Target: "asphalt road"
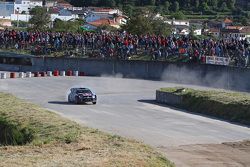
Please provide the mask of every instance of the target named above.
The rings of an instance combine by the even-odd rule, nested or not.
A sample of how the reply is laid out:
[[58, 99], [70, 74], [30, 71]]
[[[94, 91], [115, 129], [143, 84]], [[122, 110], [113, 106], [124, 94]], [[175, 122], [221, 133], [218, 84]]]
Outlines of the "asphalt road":
[[[161, 87], [176, 86], [176, 85], [161, 81], [154, 81], [131, 79], [127, 79], [103, 77], [53, 77], [51, 78], [38, 78], [10, 79], [0, 80], [0, 91], [9, 92], [19, 97], [40, 105], [87, 126], [131, 138], [139, 140], [156, 147], [164, 147], [194, 144], [217, 143], [250, 139], [250, 128], [236, 125], [226, 122], [202, 116], [192, 114], [172, 108], [166, 106], [162, 106], [154, 103], [155, 95], [155, 90]], [[67, 103], [67, 93], [70, 87], [79, 85], [91, 88], [95, 91], [98, 97], [97, 105], [73, 105]]]

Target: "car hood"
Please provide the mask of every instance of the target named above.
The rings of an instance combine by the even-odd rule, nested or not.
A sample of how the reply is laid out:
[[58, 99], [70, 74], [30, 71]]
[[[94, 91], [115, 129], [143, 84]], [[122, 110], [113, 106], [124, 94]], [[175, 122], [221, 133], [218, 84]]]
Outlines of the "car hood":
[[92, 96], [94, 94], [88, 93], [79, 93], [76, 95], [87, 96]]

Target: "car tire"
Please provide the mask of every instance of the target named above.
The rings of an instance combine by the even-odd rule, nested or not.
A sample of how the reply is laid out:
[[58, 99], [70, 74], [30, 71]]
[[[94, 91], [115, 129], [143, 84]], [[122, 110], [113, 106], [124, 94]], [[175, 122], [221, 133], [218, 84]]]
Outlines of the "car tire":
[[74, 102], [75, 104], [79, 104], [79, 102], [78, 97], [76, 97]]
[[97, 102], [91, 102], [95, 105]]

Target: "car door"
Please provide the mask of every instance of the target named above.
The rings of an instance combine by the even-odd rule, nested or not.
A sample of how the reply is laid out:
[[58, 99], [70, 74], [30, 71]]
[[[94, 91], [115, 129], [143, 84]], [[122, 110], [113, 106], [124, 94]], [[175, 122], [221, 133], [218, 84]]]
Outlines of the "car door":
[[70, 95], [69, 99], [70, 97], [70, 101], [74, 101], [75, 100], [74, 96], [75, 98], [75, 89], [73, 88], [71, 88], [70, 92], [71, 90]]

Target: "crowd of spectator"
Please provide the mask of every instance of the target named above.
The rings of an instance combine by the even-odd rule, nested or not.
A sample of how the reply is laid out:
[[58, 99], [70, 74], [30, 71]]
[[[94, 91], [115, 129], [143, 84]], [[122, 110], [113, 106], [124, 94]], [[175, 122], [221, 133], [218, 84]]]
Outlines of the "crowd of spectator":
[[33, 54], [40, 53], [46, 55], [55, 52], [65, 51], [65, 57], [66, 56], [72, 56], [74, 52], [70, 53], [66, 52], [70, 50], [79, 50], [90, 53], [90, 55], [99, 58], [108, 59], [128, 59], [132, 56], [149, 55], [152, 60], [166, 60], [173, 57], [177, 57], [187, 61], [205, 63], [205, 56], [211, 56], [224, 57], [229, 58], [233, 65], [238, 66], [247, 66], [249, 61], [250, 53], [250, 44], [245, 40], [240, 40], [242, 41], [232, 39], [228, 40], [219, 40], [209, 39], [195, 40], [189, 37], [184, 36], [178, 37], [172, 36], [140, 35], [134, 35], [122, 32], [110, 33], [91, 33], [87, 32], [83, 33], [72, 33], [50, 32], [33, 32], [9, 30], [2, 30], [0, 33], [0, 48], [4, 49], [13, 48], [20, 50], [30, 50]]

